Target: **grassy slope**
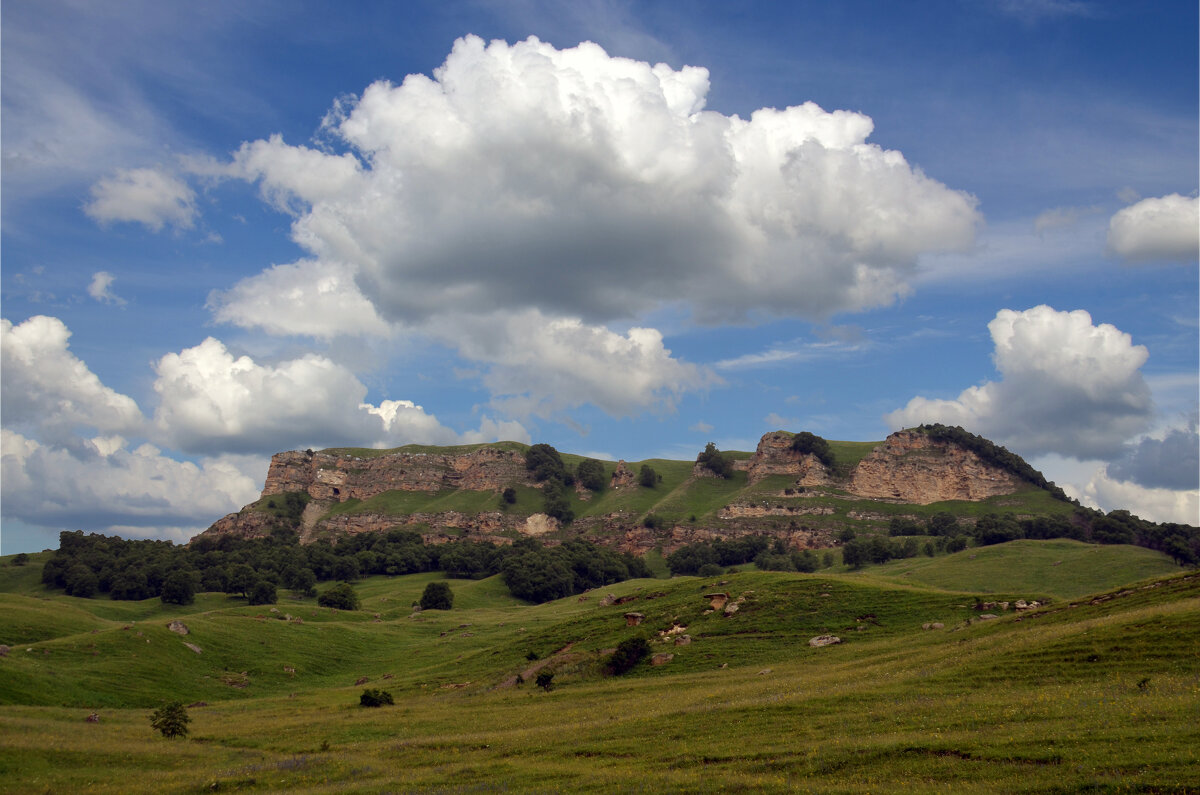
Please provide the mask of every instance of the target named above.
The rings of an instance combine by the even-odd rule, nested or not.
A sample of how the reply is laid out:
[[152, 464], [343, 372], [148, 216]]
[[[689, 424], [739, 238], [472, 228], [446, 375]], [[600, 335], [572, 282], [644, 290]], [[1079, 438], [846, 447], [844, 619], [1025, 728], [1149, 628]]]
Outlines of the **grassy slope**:
[[862, 575], [876, 581], [918, 583], [944, 589], [989, 594], [1005, 591], [1022, 590], [1063, 598], [1073, 598], [1142, 579], [1166, 575], [1179, 570], [1169, 557], [1159, 552], [1129, 545], [1094, 545], [1066, 539], [1022, 540], [993, 546], [975, 547], [948, 556], [935, 558], [921, 557], [892, 561], [884, 565], [865, 568]]
[[[456, 609], [412, 615], [409, 606], [436, 575], [370, 579], [358, 585], [366, 609], [348, 614], [285, 601], [277, 609], [304, 617], [302, 625], [218, 596], [168, 612], [152, 602], [129, 604], [130, 629], [110, 612], [114, 603], [38, 593], [31, 585], [5, 598], [30, 602], [63, 635], [29, 644], [0, 660], [0, 779], [20, 790], [120, 792], [213, 789], [316, 792], [479, 787], [603, 791], [639, 786], [662, 790], [789, 789], [801, 782], [812, 791], [1059, 791], [1173, 788], [1200, 779], [1199, 679], [1200, 578], [1195, 573], [989, 622], [972, 621], [971, 594], [882, 581], [883, 567], [855, 575], [748, 573], [724, 576], [725, 583], [697, 578], [633, 581], [603, 589], [634, 601], [600, 608], [598, 593], [539, 606], [521, 605], [496, 580], [452, 581]], [[598, 651], [636, 633], [677, 624], [687, 625], [692, 645], [653, 644], [677, 656], [668, 666], [640, 668], [621, 681], [598, 677]], [[997, 599], [1078, 589], [1077, 564], [1096, 548], [1043, 542], [1037, 552], [1062, 556], [1032, 592], [1017, 586], [1023, 563], [1040, 559], [1022, 542], [985, 549], [1015, 553], [990, 564], [1014, 581]], [[146, 708], [169, 696], [210, 702], [192, 710], [192, 739], [168, 742], [150, 731]], [[494, 688], [507, 676], [573, 641], [577, 659], [556, 662], [556, 689]], [[397, 706], [371, 711], [356, 707], [360, 676], [397, 694]], [[746, 597], [737, 616], [704, 615], [712, 589]], [[814, 650], [806, 640], [829, 631], [844, 637], [842, 645]], [[178, 616], [193, 630], [186, 639], [166, 631], [166, 620]], [[641, 628], [624, 626], [628, 609], [647, 616]], [[0, 609], [0, 642], [17, 621]], [[954, 573], [964, 562], [952, 556], [931, 561]], [[102, 723], [86, 725], [81, 717], [96, 708]], [[943, 621], [944, 631], [921, 631], [927, 621]], [[201, 645], [201, 656], [183, 647], [184, 639]], [[1129, 548], [1101, 548], [1131, 558]]]

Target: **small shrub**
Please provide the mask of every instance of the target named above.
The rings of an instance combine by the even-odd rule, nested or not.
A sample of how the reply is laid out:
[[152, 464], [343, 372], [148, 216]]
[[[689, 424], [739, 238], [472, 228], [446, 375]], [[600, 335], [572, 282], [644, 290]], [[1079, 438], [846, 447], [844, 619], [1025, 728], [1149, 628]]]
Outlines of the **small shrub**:
[[394, 699], [390, 692], [380, 689], [366, 688], [360, 696], [360, 706], [365, 707], [379, 707], [385, 705], [394, 705]]
[[639, 474], [639, 483], [642, 487], [649, 488], [655, 488], [657, 484], [662, 479], [650, 465], [642, 464]]
[[16, 566], [23, 566], [27, 564], [29, 560], [29, 555], [26, 553], [17, 553], [11, 561], [11, 565]]
[[720, 565], [715, 563], [705, 563], [699, 567], [697, 574], [702, 577], [708, 577], [720, 575], [724, 571]]
[[517, 500], [517, 494], [514, 488], [510, 487], [506, 487], [502, 493], [502, 499], [505, 504], [510, 505], [515, 504]]
[[536, 680], [536, 684], [544, 690], [548, 692], [551, 688], [554, 675], [552, 672], [543, 671], [538, 674]]
[[420, 601], [421, 610], [451, 610], [453, 603], [453, 594], [448, 584], [443, 581], [435, 581], [427, 584]]
[[629, 671], [650, 653], [650, 646], [645, 638], [641, 636], [627, 639], [618, 644], [616, 649], [610, 658], [607, 667], [608, 671], [613, 675], [621, 675]]
[[176, 701], [164, 705], [153, 713], [150, 718], [151, 726], [167, 738], [182, 737], [187, 736], [190, 719], [185, 708], [181, 702]]

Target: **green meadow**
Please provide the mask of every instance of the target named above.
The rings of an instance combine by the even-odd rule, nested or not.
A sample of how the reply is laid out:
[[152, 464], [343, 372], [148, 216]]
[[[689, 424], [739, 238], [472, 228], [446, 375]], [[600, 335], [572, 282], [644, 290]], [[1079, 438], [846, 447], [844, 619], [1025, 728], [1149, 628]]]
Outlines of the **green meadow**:
[[[1020, 541], [931, 558], [906, 559], [852, 573], [839, 567], [812, 574], [746, 571], [714, 577], [634, 580], [541, 606], [517, 601], [498, 578], [450, 582], [455, 599], [452, 611], [413, 610], [434, 573], [356, 582], [363, 609], [339, 612], [281, 592], [278, 605], [251, 607], [240, 599], [205, 593], [188, 607], [67, 597], [39, 585], [40, 554], [20, 568], [0, 558], [0, 689], [0, 790], [16, 792], [711, 792], [1190, 792], [1200, 788], [1200, 577], [1145, 549], [1062, 541]], [[652, 653], [674, 655], [665, 665], [644, 661], [622, 677], [605, 674], [607, 656], [621, 641], [639, 635], [649, 639]], [[171, 699], [191, 704], [187, 738], [164, 739], [149, 726], [150, 711]], [[365, 687], [389, 690], [396, 704], [366, 709], [357, 702]], [[979, 609], [979, 602], [1041, 600], [1036, 610]], [[733, 615], [712, 609], [708, 595], [720, 592], [739, 606]], [[809, 639], [834, 634], [842, 643], [814, 648]], [[533, 684], [538, 672], [554, 673], [548, 691]], [[186, 637], [167, 628], [174, 619], [187, 625]]]

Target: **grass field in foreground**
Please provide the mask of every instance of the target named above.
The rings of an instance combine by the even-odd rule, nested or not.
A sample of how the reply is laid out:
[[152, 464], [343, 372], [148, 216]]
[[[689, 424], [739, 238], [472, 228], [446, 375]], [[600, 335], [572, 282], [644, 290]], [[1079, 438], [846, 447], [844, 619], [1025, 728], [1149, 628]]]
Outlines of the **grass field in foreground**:
[[[672, 791], [959, 792], [1182, 792], [1200, 784], [1200, 573], [1186, 573], [980, 622], [971, 594], [850, 575], [748, 572], [719, 578], [634, 581], [553, 603], [530, 607], [514, 600], [497, 580], [452, 581], [457, 608], [412, 615], [409, 606], [435, 574], [360, 582], [364, 611], [317, 611], [311, 602], [277, 605], [305, 623], [215, 596], [169, 614], [135, 602], [137, 621], [87, 613], [104, 602], [8, 593], [48, 620], [62, 613], [55, 637], [16, 647], [0, 663], [0, 788], [13, 792], [92, 792]], [[675, 653], [672, 662], [617, 678], [599, 676], [599, 651], [637, 632], [652, 634], [675, 624], [688, 626], [690, 646], [654, 641], [654, 650]], [[150, 706], [172, 694], [209, 705], [191, 708], [191, 735], [185, 740], [163, 740], [148, 725]], [[554, 689], [498, 686], [527, 665], [531, 650], [556, 673]], [[734, 617], [708, 613], [703, 595], [718, 589], [745, 600]], [[364, 685], [394, 692], [396, 706], [367, 710], [356, 705]], [[828, 630], [844, 638], [841, 645], [813, 649], [807, 639]], [[164, 627], [171, 617], [183, 618], [193, 632], [183, 639]], [[635, 598], [623, 605], [599, 606], [604, 592]], [[623, 615], [633, 609], [646, 616], [641, 627], [627, 627]], [[17, 623], [0, 610], [0, 640]], [[1024, 553], [1004, 564], [1017, 578]], [[1072, 588], [1047, 580], [1038, 593]], [[944, 622], [942, 630], [922, 630], [922, 622]], [[1029, 595], [1013, 587], [995, 598]], [[204, 648], [199, 656], [182, 645], [186, 640]], [[94, 708], [101, 722], [83, 721]]]

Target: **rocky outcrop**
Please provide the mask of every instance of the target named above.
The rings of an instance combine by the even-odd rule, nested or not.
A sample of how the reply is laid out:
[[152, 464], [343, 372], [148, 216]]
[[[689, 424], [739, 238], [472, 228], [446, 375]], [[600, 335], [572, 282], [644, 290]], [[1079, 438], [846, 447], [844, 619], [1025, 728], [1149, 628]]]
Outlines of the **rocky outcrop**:
[[615, 489], [627, 489], [636, 487], [638, 484], [634, 472], [629, 468], [624, 460], [619, 460], [610, 482], [610, 488]]
[[784, 475], [794, 478], [797, 485], [811, 486], [828, 484], [833, 479], [828, 469], [813, 454], [802, 454], [792, 449], [793, 434], [783, 431], [776, 431], [764, 435], [760, 440], [753, 458], [749, 460], [746, 470], [748, 474], [748, 483], [754, 484], [771, 475]]
[[924, 504], [949, 500], [978, 501], [989, 497], [1016, 492], [1027, 485], [1008, 471], [984, 462], [974, 453], [958, 445], [936, 440], [917, 430], [895, 432], [870, 453], [852, 470], [847, 490], [855, 496], [909, 503]]
[[314, 501], [341, 502], [352, 498], [364, 500], [389, 490], [432, 492], [459, 489], [481, 491], [502, 489], [507, 486], [533, 483], [522, 452], [487, 446], [483, 446], [464, 453], [395, 452], [376, 456], [337, 455], [325, 452], [293, 451], [275, 454], [272, 459], [263, 492], [263, 497], [292, 492], [307, 493]]

